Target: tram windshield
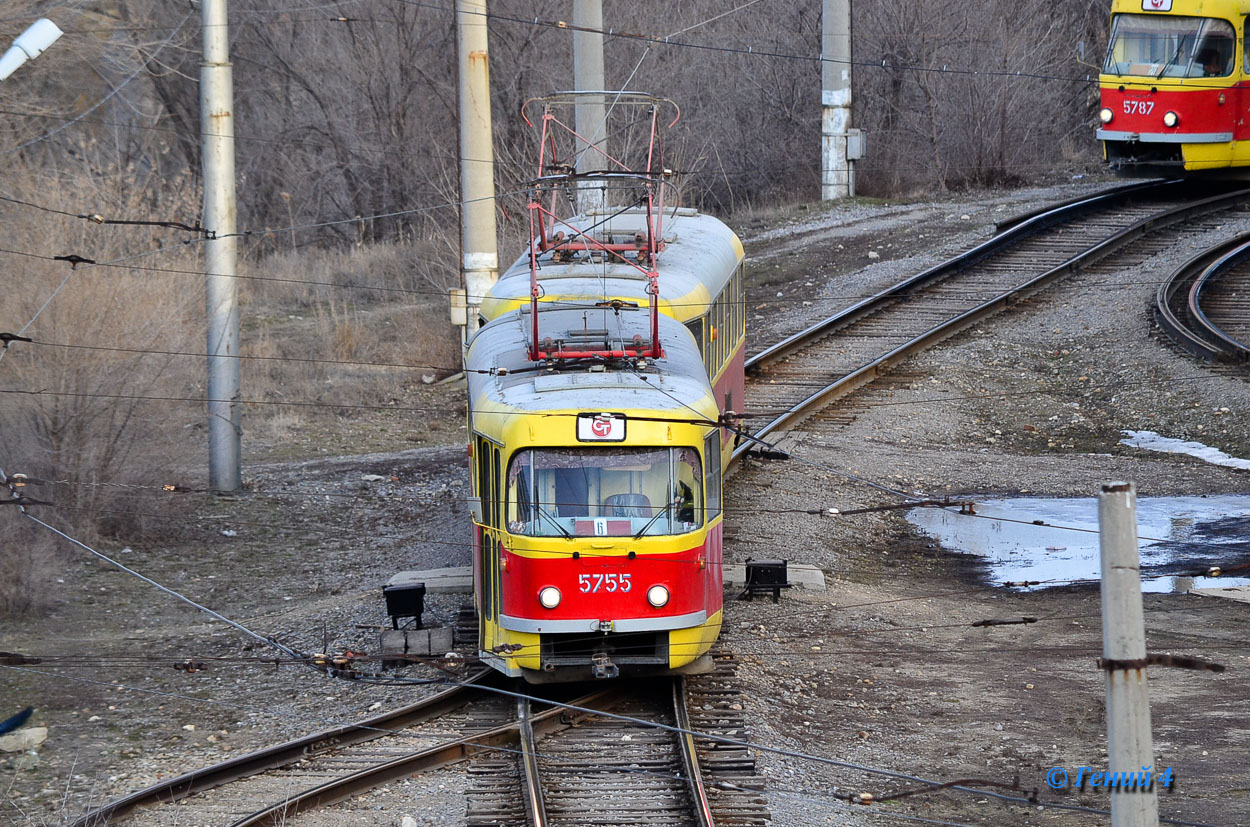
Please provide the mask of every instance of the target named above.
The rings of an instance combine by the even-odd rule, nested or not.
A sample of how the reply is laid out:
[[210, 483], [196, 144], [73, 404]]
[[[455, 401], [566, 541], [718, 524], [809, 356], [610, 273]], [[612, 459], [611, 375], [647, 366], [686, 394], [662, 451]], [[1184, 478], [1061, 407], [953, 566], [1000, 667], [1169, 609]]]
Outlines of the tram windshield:
[[1232, 25], [1224, 19], [1140, 14], [1118, 14], [1114, 16], [1107, 57], [1103, 70], [1107, 74], [1162, 77], [1206, 77], [1227, 76], [1232, 72], [1236, 36]]
[[567, 449], [545, 448], [517, 452], [511, 462], [507, 477], [507, 522], [510, 533], [537, 536], [644, 536], [680, 534], [694, 530], [703, 524], [702, 471], [698, 452], [692, 448], [667, 448]]

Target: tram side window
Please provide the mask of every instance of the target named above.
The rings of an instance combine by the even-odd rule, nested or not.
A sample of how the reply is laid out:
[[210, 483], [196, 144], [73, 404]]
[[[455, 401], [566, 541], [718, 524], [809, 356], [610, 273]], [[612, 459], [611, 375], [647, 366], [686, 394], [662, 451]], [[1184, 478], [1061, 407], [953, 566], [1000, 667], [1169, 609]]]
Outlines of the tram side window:
[[707, 475], [707, 484], [705, 494], [706, 507], [705, 522], [709, 522], [720, 514], [721, 480], [721, 434], [720, 429], [714, 429], [707, 437], [705, 443], [705, 452]]
[[714, 372], [718, 371], [723, 362], [723, 345], [726, 331], [724, 330], [723, 317], [723, 294], [718, 296], [714, 304], [714, 324], [717, 334], [715, 348]]
[[489, 484], [490, 476], [490, 458], [489, 443], [484, 439], [480, 437], [476, 440], [475, 451], [477, 462], [477, 495], [481, 501], [483, 523], [490, 524], [491, 520], [490, 488]]
[[744, 273], [741, 268], [745, 265], [737, 265], [737, 269], [734, 273], [734, 306], [737, 311], [737, 323], [734, 327], [737, 339], [746, 335], [746, 290], [744, 284]]
[[[1243, 72], [1250, 74], [1250, 37], [1245, 37], [1243, 45]], [[1243, 32], [1250, 24], [1250, 16], [1243, 19]]]
[[690, 320], [686, 325], [696, 342], [710, 376], [710, 359], [708, 353], [708, 348], [704, 339], [705, 321], [704, 316]]
[[729, 345], [732, 338], [732, 334], [729, 323], [729, 291], [725, 289], [718, 300], [718, 315], [720, 331], [718, 354], [718, 365], [723, 365], [727, 357]]
[[489, 447], [491, 459], [491, 483], [490, 487], [491, 505], [490, 511], [491, 517], [491, 525], [497, 527], [502, 525], [501, 516], [500, 477], [500, 450], [493, 445]]

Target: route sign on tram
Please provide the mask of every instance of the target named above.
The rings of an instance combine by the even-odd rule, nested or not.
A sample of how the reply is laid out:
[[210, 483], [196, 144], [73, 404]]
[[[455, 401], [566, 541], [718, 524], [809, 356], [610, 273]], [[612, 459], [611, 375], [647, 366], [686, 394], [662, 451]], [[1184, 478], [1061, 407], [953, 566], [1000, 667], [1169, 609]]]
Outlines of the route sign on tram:
[[577, 437], [579, 441], [591, 441], [620, 442], [626, 439], [626, 419], [623, 413], [583, 413], [578, 415], [577, 422]]

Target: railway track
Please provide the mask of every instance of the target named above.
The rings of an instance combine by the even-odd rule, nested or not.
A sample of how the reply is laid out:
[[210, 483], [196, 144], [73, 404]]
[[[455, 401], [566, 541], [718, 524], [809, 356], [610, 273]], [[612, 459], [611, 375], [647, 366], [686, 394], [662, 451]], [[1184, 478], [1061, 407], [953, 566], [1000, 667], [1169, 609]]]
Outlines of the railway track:
[[[500, 682], [496, 672], [484, 669], [472, 673], [461, 683], [405, 707], [357, 722], [306, 736], [160, 782], [95, 810], [72, 823], [74, 827], [99, 827], [126, 819], [128, 824], [250, 824], [275, 823], [263, 814], [278, 805], [285, 811], [299, 808], [298, 797], [314, 788], [324, 788], [366, 769], [391, 765], [389, 772], [403, 774], [430, 759], [417, 757], [428, 745], [456, 740], [456, 714], [463, 715], [465, 707], [482, 697], [481, 686]], [[327, 790], [320, 800], [324, 804], [335, 791], [343, 797], [376, 784], [358, 779]], [[438, 757], [446, 760], [452, 754], [449, 750]]]
[[1157, 290], [1154, 308], [1155, 317], [1162, 330], [1180, 347], [1205, 361], [1245, 363], [1250, 357], [1250, 234], [1243, 234], [1198, 255], [1171, 274]]
[[[164, 781], [95, 810], [74, 823], [74, 827], [99, 827], [124, 821], [127, 825], [228, 825], [239, 827], [288, 824], [298, 815], [341, 802], [391, 782], [472, 758], [476, 789], [469, 795], [468, 824], [585, 825], [588, 812], [596, 813], [594, 823], [760, 827], [769, 820], [752, 756], [743, 747], [697, 740], [679, 729], [741, 739], [746, 730], [730, 657], [719, 656], [719, 669], [689, 689], [681, 678], [653, 683], [650, 690], [619, 683], [555, 703], [517, 701], [517, 715], [508, 715], [509, 700], [483, 689], [505, 681], [487, 669], [423, 701], [358, 723], [324, 731]], [[656, 727], [569, 709], [602, 709], [662, 726]], [[667, 705], [658, 703], [652, 688], [665, 688]]]
[[[1177, 224], [1242, 206], [1250, 200], [1250, 190], [1241, 189], [1199, 198], [1182, 182], [1162, 182], [1113, 190], [1033, 214], [971, 250], [901, 282], [847, 308], [748, 359], [747, 415], [754, 424], [754, 437], [767, 442], [894, 367], [898, 363], [1010, 307], [1080, 269], [1088, 267], [1149, 234]], [[734, 453], [735, 464], [756, 444], [745, 440]]]
[[[590, 713], [570, 716], [561, 706], [517, 709], [513, 716], [497, 698], [487, 705], [475, 683], [499, 680], [489, 669], [474, 674], [468, 682], [391, 713], [291, 741], [157, 784], [97, 809], [75, 822], [73, 827], [97, 827], [127, 818], [130, 824], [275, 824], [411, 774], [472, 758], [469, 824], [664, 824], [757, 827], [768, 823], [767, 809], [751, 755], [743, 747], [682, 735], [675, 730], [693, 730], [743, 740], [746, 730], [729, 659], [722, 657], [714, 674], [653, 684], [664, 688], [663, 701], [619, 685], [572, 702], [576, 706], [594, 705], [662, 725], [644, 726]], [[1187, 198], [1184, 184], [1168, 182], [1124, 188], [1041, 211], [1021, 220], [974, 249], [866, 299], [750, 358], [749, 415], [766, 422], [755, 433], [762, 440], [794, 427], [816, 411], [879, 376], [904, 359], [1000, 311], [1157, 229], [1240, 206], [1250, 199], [1250, 189], [1201, 198]], [[1238, 302], [1233, 272], [1250, 269], [1250, 239], [1207, 258], [1199, 273], [1169, 290], [1170, 307], [1179, 295], [1207, 295], [1204, 314], [1220, 320], [1231, 338], [1250, 339], [1250, 321], [1227, 321], [1239, 311], [1250, 317], [1250, 303]], [[751, 448], [744, 442], [734, 459]]]
[[509, 755], [484, 757], [475, 768], [476, 786], [471, 793], [466, 822], [474, 827], [521, 824], [536, 827], [564, 827], [568, 825], [654, 825], [658, 827], [756, 827], [769, 822], [752, 756], [742, 747], [693, 738], [689, 732], [696, 731], [741, 738], [744, 730], [740, 702], [733, 684], [731, 660], [722, 657], [719, 671], [690, 687], [682, 677], [629, 686], [615, 685], [602, 707], [610, 716], [583, 715], [574, 726], [541, 732], [528, 699], [518, 701], [516, 715], [521, 747]]

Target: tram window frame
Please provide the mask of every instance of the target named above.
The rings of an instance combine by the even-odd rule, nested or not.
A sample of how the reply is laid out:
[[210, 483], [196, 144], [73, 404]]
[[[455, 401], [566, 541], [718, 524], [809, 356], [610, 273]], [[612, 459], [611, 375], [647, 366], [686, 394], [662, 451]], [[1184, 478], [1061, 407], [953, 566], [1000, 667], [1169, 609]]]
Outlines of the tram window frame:
[[711, 305], [711, 329], [716, 331], [716, 339], [712, 343], [712, 362], [715, 366], [712, 372], [714, 376], [720, 372], [720, 366], [725, 364], [725, 360], [721, 359], [720, 352], [722, 344], [725, 340], [725, 326], [721, 319], [721, 302], [722, 296], [716, 296], [716, 300]]
[[500, 484], [500, 449], [492, 444], [490, 448], [491, 458], [491, 499], [492, 527], [503, 527], [501, 511]]
[[697, 347], [706, 367], [707, 362], [706, 349], [703, 335], [706, 326], [702, 315], [685, 322], [685, 327], [689, 330], [696, 343]]
[[476, 440], [475, 452], [477, 464], [476, 494], [481, 502], [481, 518], [483, 524], [489, 524], [490, 520], [489, 513], [489, 444], [484, 437], [478, 436]]
[[703, 495], [705, 511], [703, 525], [706, 526], [721, 513], [721, 489], [722, 475], [721, 430], [717, 427], [709, 433], [705, 440], [704, 472], [705, 476], [705, 482]]
[[740, 264], [735, 270], [734, 279], [734, 305], [736, 313], [735, 326], [735, 343], [745, 335], [746, 323], [746, 317], [744, 283], [744, 265]]
[[724, 366], [728, 352], [728, 343], [732, 335], [728, 321], [728, 290], [726, 285], [718, 299], [718, 310], [720, 335], [718, 337], [719, 341], [718, 358], [719, 366]]
[[1240, 36], [1243, 43], [1243, 72], [1250, 75], [1250, 37], [1246, 36], [1246, 32], [1250, 30], [1250, 14], [1243, 17], [1243, 26], [1241, 32], [1235, 32], [1235, 36]]

